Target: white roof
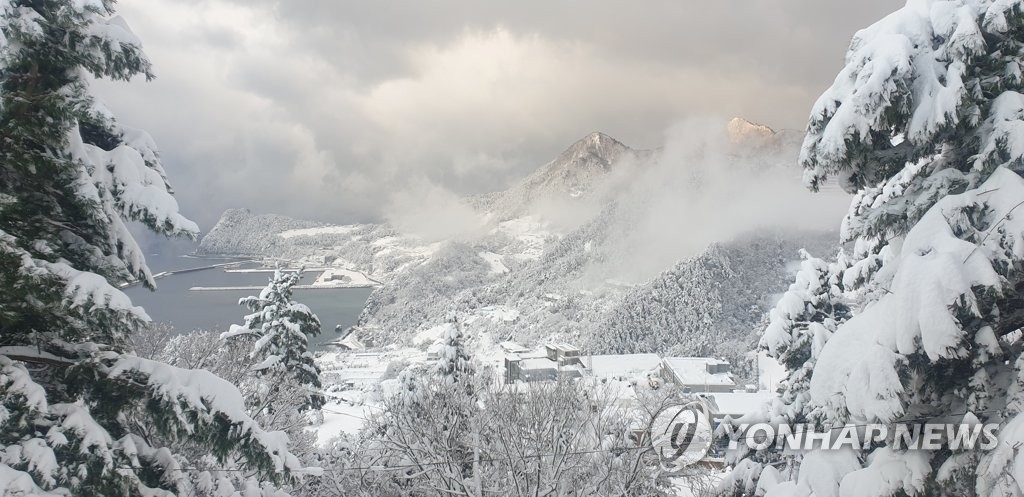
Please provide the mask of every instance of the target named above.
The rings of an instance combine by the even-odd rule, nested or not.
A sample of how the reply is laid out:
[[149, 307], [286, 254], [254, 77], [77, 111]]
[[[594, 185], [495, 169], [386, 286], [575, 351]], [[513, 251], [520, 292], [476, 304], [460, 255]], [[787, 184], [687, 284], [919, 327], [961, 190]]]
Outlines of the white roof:
[[538, 350], [526, 350], [519, 352], [514, 352], [510, 351], [505, 354], [505, 357], [512, 360], [523, 360], [537, 358], [541, 358], [547, 360], [547, 353], [543, 348]]
[[655, 354], [621, 354], [619, 355], [599, 355], [587, 356], [583, 357], [583, 363], [589, 366], [594, 376], [601, 377], [628, 376], [638, 376], [657, 368], [661, 358]]
[[670, 368], [682, 384], [687, 385], [730, 386], [736, 385], [730, 373], [722, 373], [712, 374], [707, 372], [707, 365], [728, 365], [729, 363], [720, 359], [697, 357], [670, 357], [663, 359], [663, 363]]
[[500, 344], [501, 348], [508, 352], [515, 353], [527, 352], [528, 350], [527, 348], [517, 343], [510, 341], [505, 341]]
[[520, 361], [520, 366], [521, 370], [557, 369], [557, 363], [544, 357], [545, 358], [525, 358]]
[[709, 398], [713, 400], [719, 414], [728, 415], [735, 417], [756, 412], [761, 411], [764, 405], [770, 402], [775, 395], [769, 391], [760, 391], [758, 392], [728, 393], [714, 393], [702, 394], [701, 397]]
[[546, 345], [546, 347], [564, 352], [579, 351], [578, 347], [565, 343], [551, 343]]

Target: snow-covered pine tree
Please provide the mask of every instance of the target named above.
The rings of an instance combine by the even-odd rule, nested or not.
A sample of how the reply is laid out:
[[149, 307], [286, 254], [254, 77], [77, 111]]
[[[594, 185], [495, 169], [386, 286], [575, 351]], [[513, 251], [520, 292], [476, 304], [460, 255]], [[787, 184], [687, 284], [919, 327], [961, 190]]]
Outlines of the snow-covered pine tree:
[[1024, 363], [1020, 329], [1024, 321], [1022, 262], [1024, 255], [1024, 105], [1021, 63], [1024, 52], [1024, 3], [1019, 0], [910, 0], [903, 8], [854, 36], [844, 69], [814, 106], [801, 156], [808, 186], [816, 190], [832, 175], [855, 197], [842, 228], [842, 238], [860, 246], [843, 278], [845, 289], [855, 297], [853, 317], [839, 325], [816, 358], [802, 412], [817, 411], [837, 423], [882, 423], [893, 429], [899, 420], [998, 423], [1000, 444], [990, 452], [962, 450], [897, 450], [891, 440], [858, 453], [809, 453], [792, 481], [779, 482], [778, 474], [760, 478], [766, 495], [953, 495], [1018, 496], [1024, 494], [1024, 459], [1017, 452], [1024, 439]]
[[[457, 315], [453, 313], [448, 318], [448, 328], [438, 353], [438, 359], [432, 371], [437, 382], [432, 388], [433, 394], [438, 401], [430, 411], [430, 419], [437, 423], [440, 430], [449, 434], [449, 449], [456, 458], [463, 454], [466, 458], [479, 457], [480, 445], [479, 436], [481, 431], [478, 400], [480, 393], [479, 389], [487, 386], [487, 379], [477, 376], [474, 365], [466, 347], [466, 338]], [[479, 476], [478, 472], [468, 466], [460, 470], [467, 478], [474, 475]]]
[[[840, 250], [835, 262], [828, 262], [801, 250], [802, 262], [794, 282], [769, 314], [769, 323], [762, 335], [759, 348], [786, 368], [788, 375], [780, 384], [778, 398], [762, 412], [751, 413], [739, 419], [725, 419], [716, 432], [719, 437], [733, 436], [737, 438], [747, 435], [739, 429], [745, 423], [769, 423], [777, 426], [782, 423], [812, 425], [818, 430], [829, 429], [831, 421], [823, 411], [814, 408], [809, 397], [810, 379], [820, 352], [837, 327], [852, 316], [847, 302], [842, 277], [848, 266], [847, 256]], [[795, 475], [802, 456], [783, 451], [781, 447], [771, 446], [764, 450], [751, 452], [745, 443], [738, 443], [738, 450], [729, 454], [730, 462], [739, 463], [725, 486], [733, 495], [755, 494], [762, 471], [770, 471], [772, 481]]]
[[810, 422], [821, 423], [817, 413], [807, 411], [804, 407], [808, 401], [807, 395], [810, 377], [817, 358], [828, 339], [836, 331], [837, 327], [851, 317], [850, 309], [846, 302], [844, 286], [841, 278], [848, 265], [845, 255], [841, 250], [836, 261], [830, 263], [802, 251], [803, 260], [795, 281], [770, 313], [770, 321], [760, 341], [760, 348], [786, 368], [789, 374], [780, 384], [781, 401], [793, 412], [793, 422]]
[[267, 482], [280, 482], [305, 470], [288, 449], [288, 438], [279, 432], [266, 432], [244, 413], [242, 397], [232, 385], [208, 373], [177, 368], [127, 353], [129, 336], [149, 318], [112, 284], [135, 279], [152, 288], [154, 280], [126, 224], [137, 220], [161, 235], [194, 237], [198, 227], [179, 213], [153, 141], [147, 133], [120, 125], [90, 93], [89, 77], [128, 80], [135, 75], [153, 77], [139, 42], [108, 0], [0, 1], [0, 267], [0, 456], [0, 494], [46, 496], [192, 495], [196, 489], [185, 459], [168, 448], [152, 444], [129, 419], [142, 419], [170, 439], [191, 440], [219, 459], [242, 456], [245, 469]]
[[450, 319], [438, 353], [438, 360], [434, 367], [434, 372], [445, 385], [463, 384], [468, 388], [472, 388], [471, 378], [474, 370], [470, 357], [466, 350], [465, 343], [465, 337], [462, 331], [461, 325], [455, 317]]
[[293, 300], [293, 287], [300, 281], [302, 270], [290, 272], [278, 269], [258, 296], [244, 297], [238, 303], [253, 312], [244, 318], [244, 325], [233, 325], [222, 336], [223, 340], [248, 339], [253, 341], [252, 358], [257, 361], [253, 368], [258, 374], [268, 379], [267, 388], [272, 389], [296, 386], [306, 389], [305, 401], [298, 407], [300, 411], [308, 408], [319, 409], [325, 402], [321, 391], [320, 371], [308, 347], [308, 338], [321, 333], [321, 323], [314, 313], [305, 305]]

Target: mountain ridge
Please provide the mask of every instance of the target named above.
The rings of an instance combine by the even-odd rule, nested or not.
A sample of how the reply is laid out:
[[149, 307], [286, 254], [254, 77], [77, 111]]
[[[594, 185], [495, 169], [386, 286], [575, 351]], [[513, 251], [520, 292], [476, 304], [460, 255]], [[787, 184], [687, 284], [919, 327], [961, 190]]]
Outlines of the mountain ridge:
[[654, 151], [634, 149], [603, 132], [592, 132], [577, 140], [551, 160], [538, 168], [505, 190], [469, 196], [465, 201], [478, 211], [491, 213], [497, 221], [503, 221], [527, 214], [539, 203], [564, 202], [588, 197], [607, 188], [606, 180], [627, 174], [615, 175], [623, 169], [640, 167], [654, 155]]
[[[431, 243], [386, 224], [336, 226], [232, 210], [201, 242], [207, 249], [252, 242], [245, 255], [263, 254], [309, 264], [358, 270], [383, 283], [371, 295], [357, 325], [360, 340], [373, 346], [419, 346], [431, 330], [456, 318], [485, 343], [514, 339], [533, 344], [551, 340], [569, 340], [595, 352], [670, 352], [680, 354], [719, 354], [738, 362], [769, 303], [769, 296], [784, 289], [790, 278], [786, 269], [801, 245], [830, 246], [836, 235], [816, 233], [765, 234], [734, 241], [735, 233], [695, 252], [675, 252], [685, 245], [667, 245], [665, 236], [653, 238], [644, 223], [652, 216], [666, 219], [665, 232], [688, 229], [677, 213], [664, 213], [668, 206], [650, 201], [653, 194], [676, 196], [688, 182], [666, 183], [664, 173], [685, 177], [702, 171], [659, 162], [659, 151], [633, 149], [605, 133], [595, 132], [582, 137], [515, 185], [481, 201], [480, 196], [467, 198], [487, 221], [478, 234]], [[734, 167], [741, 178], [786, 159], [755, 152], [760, 147], [786, 146], [778, 141], [780, 132], [746, 121], [733, 121], [731, 130], [751, 139], [735, 148], [743, 153], [728, 160], [695, 167]], [[576, 208], [585, 214], [575, 222], [557, 226], [539, 214]], [[646, 249], [656, 245], [659, 256]], [[728, 125], [721, 130], [729, 139]]]

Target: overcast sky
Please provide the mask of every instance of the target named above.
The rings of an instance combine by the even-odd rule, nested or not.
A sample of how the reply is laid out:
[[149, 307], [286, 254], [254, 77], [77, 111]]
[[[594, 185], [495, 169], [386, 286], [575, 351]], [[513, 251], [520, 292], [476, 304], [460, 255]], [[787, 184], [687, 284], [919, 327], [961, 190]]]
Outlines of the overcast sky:
[[636, 148], [660, 147], [673, 124], [692, 116], [740, 116], [778, 128], [802, 128], [814, 99], [835, 77], [852, 34], [902, 5], [893, 0], [649, 0], [382, 1], [370, 0], [120, 0], [118, 9], [142, 40], [157, 75], [156, 81], [96, 85], [101, 97], [125, 124], [143, 128], [155, 136], [184, 212], [208, 229], [224, 208], [239, 207], [336, 222], [377, 220], [394, 194], [427, 184], [460, 194], [497, 190], [536, 168], [577, 139], [599, 129]]

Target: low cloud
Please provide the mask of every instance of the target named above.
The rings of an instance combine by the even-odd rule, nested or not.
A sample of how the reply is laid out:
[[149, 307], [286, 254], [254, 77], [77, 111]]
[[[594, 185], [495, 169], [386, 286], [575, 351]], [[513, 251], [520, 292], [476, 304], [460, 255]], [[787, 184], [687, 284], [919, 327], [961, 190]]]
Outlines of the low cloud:
[[[737, 142], [728, 134], [724, 117], [699, 117], [679, 121], [664, 133], [664, 143], [648, 161], [637, 161], [628, 157], [613, 166], [589, 194], [575, 199], [563, 194], [537, 198], [525, 213], [539, 217], [557, 232], [568, 233], [602, 216], [610, 236], [601, 243], [604, 256], [587, 270], [580, 283], [589, 288], [608, 280], [640, 284], [684, 259], [701, 254], [711, 243], [724, 242], [756, 232], [782, 232], [836, 231], [849, 206], [850, 196], [830, 186], [815, 194], [802, 187], [798, 158], [799, 136], [792, 135], [764, 143], [757, 140]], [[422, 179], [410, 187], [391, 195], [387, 204], [387, 219], [400, 231], [419, 235], [430, 241], [455, 240], [472, 241], [494, 229], [494, 219], [482, 216], [464, 201], [464, 197], [437, 184]]]
[[544, 163], [580, 136], [599, 129], [637, 147], [657, 147], [661, 131], [683, 117], [711, 113], [742, 116], [782, 126], [800, 126], [813, 100], [842, 62], [842, 52], [854, 30], [894, 8], [885, 1], [823, 5], [809, 0], [773, 0], [746, 4], [655, 2], [637, 10], [609, 0], [589, 1], [585, 10], [578, 3], [440, 1], [428, 4], [402, 0], [395, 3], [298, 1], [285, 4], [268, 0], [122, 0], [117, 7], [141, 38], [159, 79], [152, 83], [96, 84], [99, 94], [125, 123], [149, 130], [162, 147], [167, 168], [184, 211], [208, 230], [224, 208], [240, 207], [336, 222], [383, 220], [392, 193], [416, 187], [421, 178], [460, 195], [503, 189]]
[[650, 278], [682, 259], [698, 255], [714, 242], [722, 242], [759, 230], [836, 230], [849, 205], [850, 197], [837, 189], [827, 188], [819, 193], [808, 192], [801, 184], [801, 171], [797, 164], [797, 144], [793, 143], [779, 149], [753, 152], [731, 141], [725, 130], [725, 120], [720, 118], [694, 118], [679, 122], [666, 132], [664, 148], [655, 162], [643, 170], [620, 198], [620, 226], [615, 228], [623, 235], [614, 239], [608, 263], [594, 269], [594, 276], [639, 282]]
[[420, 180], [402, 191], [393, 193], [386, 204], [385, 211], [385, 219], [400, 232], [417, 235], [429, 242], [433, 242], [456, 239], [473, 239], [483, 234], [488, 221], [486, 217], [465, 203], [462, 197], [426, 180]]

